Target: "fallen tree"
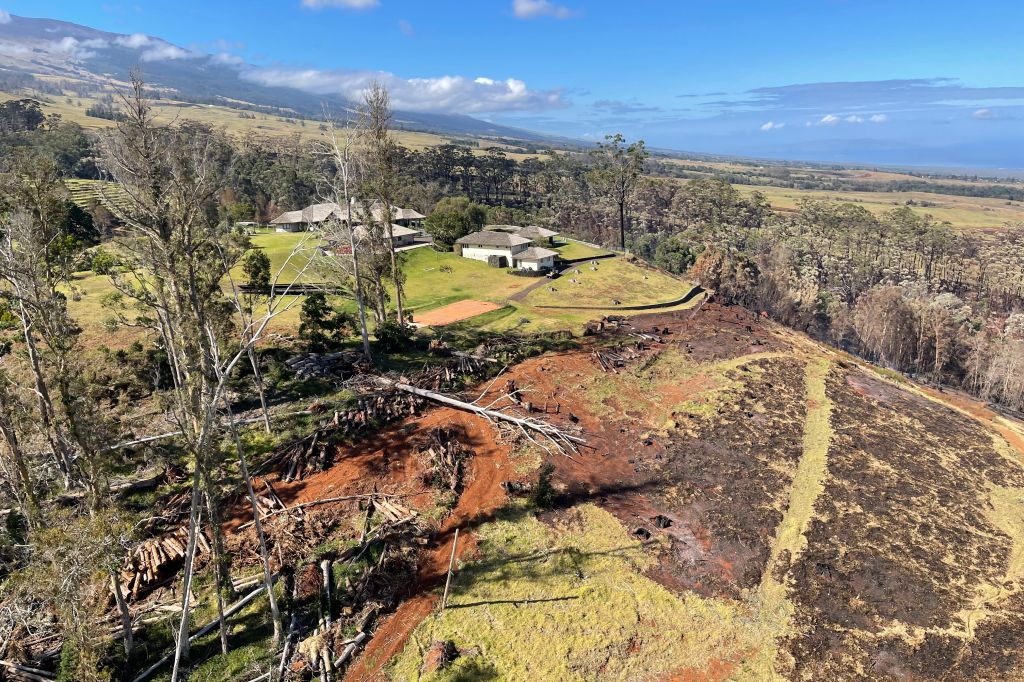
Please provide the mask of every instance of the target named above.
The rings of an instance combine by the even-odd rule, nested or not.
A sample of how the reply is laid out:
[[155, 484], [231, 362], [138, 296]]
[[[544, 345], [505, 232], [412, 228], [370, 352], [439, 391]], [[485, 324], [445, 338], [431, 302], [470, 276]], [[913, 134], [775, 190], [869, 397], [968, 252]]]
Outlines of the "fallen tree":
[[[567, 455], [567, 451], [578, 452], [578, 446], [587, 444], [585, 439], [567, 433], [550, 423], [526, 417], [521, 417], [469, 403], [446, 395], [423, 389], [404, 383], [393, 383], [395, 389], [464, 411], [481, 416], [493, 422], [502, 422], [510, 424], [517, 428], [531, 441], [537, 442], [530, 433], [537, 433], [547, 438], [559, 452]], [[546, 450], [549, 449], [541, 443], [537, 443]]]

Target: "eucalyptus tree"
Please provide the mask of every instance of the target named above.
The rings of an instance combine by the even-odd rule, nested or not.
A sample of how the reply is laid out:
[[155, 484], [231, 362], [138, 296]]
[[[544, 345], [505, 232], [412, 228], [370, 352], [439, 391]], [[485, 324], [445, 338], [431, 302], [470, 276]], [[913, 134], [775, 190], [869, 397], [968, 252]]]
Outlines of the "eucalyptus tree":
[[643, 139], [627, 145], [623, 134], [605, 135], [605, 142], [599, 143], [592, 153], [593, 166], [588, 176], [591, 183], [610, 198], [618, 207], [619, 218], [620, 248], [626, 250], [626, 217], [627, 209], [643, 171], [645, 161], [648, 156]]

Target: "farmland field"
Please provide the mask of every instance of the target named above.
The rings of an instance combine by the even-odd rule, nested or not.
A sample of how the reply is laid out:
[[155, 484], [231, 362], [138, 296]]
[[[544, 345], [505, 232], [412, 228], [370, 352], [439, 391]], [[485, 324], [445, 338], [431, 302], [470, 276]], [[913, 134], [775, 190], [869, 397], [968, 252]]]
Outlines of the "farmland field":
[[1024, 221], [1024, 204], [1001, 199], [960, 196], [918, 192], [868, 192], [808, 190], [749, 185], [735, 185], [742, 193], [762, 192], [777, 211], [788, 212], [796, 210], [798, 200], [806, 198], [855, 203], [878, 215], [902, 205], [909, 205], [914, 212], [920, 215], [931, 214], [937, 221], [948, 221], [953, 227], [965, 230], [1002, 228], [1008, 223]]

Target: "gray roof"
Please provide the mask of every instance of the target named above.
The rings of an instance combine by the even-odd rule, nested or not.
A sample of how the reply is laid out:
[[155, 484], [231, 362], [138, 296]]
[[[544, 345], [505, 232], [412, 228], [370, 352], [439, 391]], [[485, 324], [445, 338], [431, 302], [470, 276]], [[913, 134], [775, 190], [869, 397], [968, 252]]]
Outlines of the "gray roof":
[[538, 226], [528, 226], [520, 229], [516, 234], [535, 240], [538, 239], [547, 239], [555, 236], [559, 234], [558, 232]]
[[461, 238], [456, 241], [459, 245], [502, 247], [509, 248], [520, 245], [530, 243], [531, 240], [520, 236], [503, 232], [486, 230], [479, 232], [473, 233]]
[[538, 261], [546, 258], [559, 256], [558, 252], [540, 247], [531, 247], [514, 255], [516, 259], [530, 261]]
[[[419, 234], [419, 230], [409, 228], [395, 224], [391, 224], [392, 233], [392, 237], [399, 237]], [[365, 225], [358, 225], [354, 227], [354, 233], [357, 239], [362, 239], [366, 237], [367, 229]], [[387, 227], [382, 225], [379, 227], [382, 238], [387, 237]]]
[[[310, 205], [300, 210], [285, 212], [270, 222], [274, 224], [321, 223], [333, 217], [343, 220], [347, 220], [347, 211], [333, 202]], [[367, 207], [353, 199], [352, 214], [354, 220], [362, 220], [369, 211], [371, 221], [379, 222], [383, 221], [384, 215], [383, 208], [377, 201]], [[392, 220], [419, 220], [426, 217], [414, 210], [392, 206]]]

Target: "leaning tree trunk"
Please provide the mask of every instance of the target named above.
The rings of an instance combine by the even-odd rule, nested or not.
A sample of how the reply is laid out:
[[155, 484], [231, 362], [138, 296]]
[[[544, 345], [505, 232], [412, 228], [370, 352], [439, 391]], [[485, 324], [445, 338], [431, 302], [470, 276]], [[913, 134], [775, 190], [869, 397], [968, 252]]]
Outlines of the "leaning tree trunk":
[[254, 348], [250, 345], [247, 354], [254, 372], [254, 378], [260, 402], [264, 425], [265, 433], [271, 434], [271, 425], [269, 411], [267, 403], [264, 383], [258, 359]]
[[125, 654], [125, 665], [127, 666], [133, 646], [133, 641], [132, 620], [129, 608], [124, 596], [120, 580], [116, 570], [111, 570], [110, 572], [112, 591], [121, 617], [123, 638], [123, 643]]
[[238, 432], [233, 413], [226, 398], [224, 402], [228, 418], [229, 427], [235, 444], [241, 470], [246, 486], [247, 492], [253, 512], [253, 521], [260, 548], [261, 558], [264, 571], [264, 580], [271, 611], [274, 629], [274, 642], [276, 647], [281, 643], [282, 635], [282, 627], [281, 616], [276, 597], [273, 590], [273, 577], [270, 567], [268, 550], [257, 500], [254, 490], [244, 451]]
[[206, 491], [205, 496], [211, 524], [214, 573], [219, 636], [222, 654], [226, 655], [228, 651], [227, 627], [224, 615], [224, 605], [223, 590], [225, 585], [231, 586], [230, 576], [227, 576], [225, 581], [223, 541], [220, 525], [220, 519], [217, 509], [216, 497], [211, 478], [208, 472], [204, 470], [204, 484]]
[[189, 629], [190, 601], [194, 562], [198, 540], [199, 525], [201, 513], [200, 468], [197, 461], [193, 477], [188, 536], [184, 568], [182, 604], [182, 612], [178, 630], [172, 671], [171, 682], [178, 682], [179, 678], [181, 661], [187, 658], [189, 653]]
[[20, 300], [20, 317], [28, 355], [35, 385], [34, 390], [37, 398], [42, 429], [55, 458], [59, 469], [64, 477], [64, 489], [69, 489], [72, 483], [70, 458], [58, 432], [54, 418], [55, 412], [44, 378], [39, 354], [32, 331], [32, 325], [25, 310], [24, 301]]

